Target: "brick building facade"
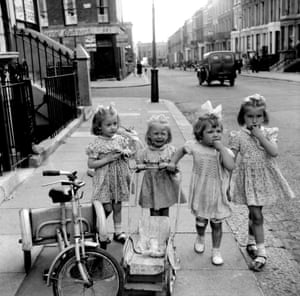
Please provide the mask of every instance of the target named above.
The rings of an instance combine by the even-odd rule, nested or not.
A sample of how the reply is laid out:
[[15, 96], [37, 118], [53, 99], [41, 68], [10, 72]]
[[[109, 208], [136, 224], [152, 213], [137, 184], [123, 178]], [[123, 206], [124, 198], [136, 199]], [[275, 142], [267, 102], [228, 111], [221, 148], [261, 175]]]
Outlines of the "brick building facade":
[[126, 64], [126, 48], [128, 48], [128, 27], [123, 26], [121, 0], [64, 0], [60, 1], [44, 0], [40, 0], [41, 20], [42, 31], [49, 37], [73, 49], [79, 44], [83, 45], [90, 55], [91, 69], [91, 76], [92, 80], [104, 78], [115, 78], [119, 80], [124, 78], [128, 73], [128, 68]]

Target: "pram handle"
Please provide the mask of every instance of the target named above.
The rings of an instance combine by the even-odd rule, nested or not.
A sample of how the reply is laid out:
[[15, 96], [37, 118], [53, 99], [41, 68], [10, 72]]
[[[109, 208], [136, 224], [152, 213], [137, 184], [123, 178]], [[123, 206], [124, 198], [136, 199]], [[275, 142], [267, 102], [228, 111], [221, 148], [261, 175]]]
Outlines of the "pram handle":
[[137, 164], [129, 168], [137, 172], [148, 170], [156, 169], [161, 170], [165, 169], [167, 170], [171, 173], [177, 173], [180, 171], [178, 167], [176, 165], [175, 171], [172, 171], [167, 169], [168, 165], [168, 163], [166, 162], [146, 162], [148, 163], [143, 163]]

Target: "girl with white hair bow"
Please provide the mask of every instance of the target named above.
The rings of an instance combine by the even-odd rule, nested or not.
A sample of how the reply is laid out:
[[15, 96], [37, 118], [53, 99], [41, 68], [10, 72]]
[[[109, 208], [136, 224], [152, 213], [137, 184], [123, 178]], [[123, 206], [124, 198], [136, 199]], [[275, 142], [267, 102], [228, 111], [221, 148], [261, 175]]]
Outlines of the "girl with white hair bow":
[[172, 159], [169, 169], [173, 170], [178, 162], [184, 155], [189, 154], [193, 157], [193, 167], [191, 176], [189, 199], [189, 203], [192, 212], [195, 217], [197, 235], [194, 245], [194, 249], [196, 253], [203, 253], [205, 249], [205, 231], [209, 220], [212, 230], [212, 262], [215, 266], [223, 264], [223, 260], [220, 250], [222, 235], [222, 221], [231, 215], [231, 210], [227, 196], [227, 192], [229, 185], [229, 173], [234, 167], [234, 155], [221, 141], [222, 137], [223, 127], [221, 120], [222, 107], [220, 105], [213, 109], [211, 102], [208, 101], [201, 106], [201, 114], [194, 124], [193, 131], [195, 139], [187, 142], [176, 153]]

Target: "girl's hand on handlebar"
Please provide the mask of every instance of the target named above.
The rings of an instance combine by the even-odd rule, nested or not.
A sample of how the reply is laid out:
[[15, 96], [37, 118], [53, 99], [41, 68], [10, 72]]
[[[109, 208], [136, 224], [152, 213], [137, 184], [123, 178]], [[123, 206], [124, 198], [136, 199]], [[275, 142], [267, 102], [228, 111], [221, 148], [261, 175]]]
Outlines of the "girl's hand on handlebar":
[[158, 164], [158, 168], [161, 169], [166, 169], [168, 165], [168, 163], [166, 162], [162, 162]]
[[168, 162], [166, 167], [167, 171], [174, 173], [176, 173], [178, 170], [177, 166], [173, 163], [171, 161], [169, 164]]
[[135, 170], [137, 173], [143, 170], [145, 170], [146, 167], [145, 164], [136, 164]]
[[115, 161], [121, 157], [122, 155], [121, 151], [118, 151], [110, 153], [107, 157], [108, 161], [108, 162], [112, 162]]

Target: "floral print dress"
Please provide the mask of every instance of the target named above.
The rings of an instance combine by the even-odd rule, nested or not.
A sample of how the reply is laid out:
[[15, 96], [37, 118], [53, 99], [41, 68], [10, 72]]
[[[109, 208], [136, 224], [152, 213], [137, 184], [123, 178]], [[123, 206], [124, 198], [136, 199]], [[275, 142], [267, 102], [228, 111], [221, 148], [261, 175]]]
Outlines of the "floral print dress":
[[[231, 132], [229, 140], [231, 149], [240, 154], [239, 164], [234, 172], [232, 180], [232, 190], [231, 188], [232, 201], [241, 204], [245, 204], [249, 206], [263, 206], [272, 204], [279, 198], [294, 198], [294, 194], [291, 189], [286, 180], [283, 176], [277, 164], [276, 158], [269, 155], [254, 136], [246, 129], [241, 129], [243, 130]], [[262, 127], [262, 132], [267, 139], [274, 143], [277, 143], [278, 132], [278, 128], [266, 128]]]
[[[193, 166], [189, 192], [189, 203], [192, 213], [197, 217], [209, 219], [223, 219], [231, 215], [231, 211], [230, 204], [227, 198], [227, 190], [229, 186], [229, 172], [222, 166], [219, 152], [218, 152], [213, 148], [203, 145], [195, 140], [189, 140], [184, 145], [185, 151], [193, 157]], [[233, 154], [228, 148], [229, 153]]]
[[[126, 155], [99, 168], [95, 169], [95, 173], [93, 177], [93, 189], [92, 198], [100, 201], [103, 203], [107, 203], [113, 200], [117, 202], [122, 201], [127, 201], [129, 198], [130, 172]], [[123, 155], [130, 154], [130, 150], [128, 148], [128, 143], [127, 139], [120, 135], [116, 134], [111, 138], [97, 136], [94, 142], [89, 144], [86, 150], [86, 152], [89, 158], [100, 159], [113, 152], [120, 151], [125, 154]]]
[[[139, 203], [142, 208], [152, 208], [156, 210], [163, 208], [167, 208], [177, 203], [178, 199], [179, 184], [179, 180], [177, 174], [171, 173], [164, 169], [160, 170], [156, 169], [144, 171], [139, 197]], [[150, 146], [138, 152], [138, 159], [140, 163], [147, 163], [170, 162], [171, 158], [175, 152], [175, 148], [171, 145], [167, 144], [162, 147], [158, 149]], [[180, 203], [186, 202], [185, 197], [181, 191]]]

